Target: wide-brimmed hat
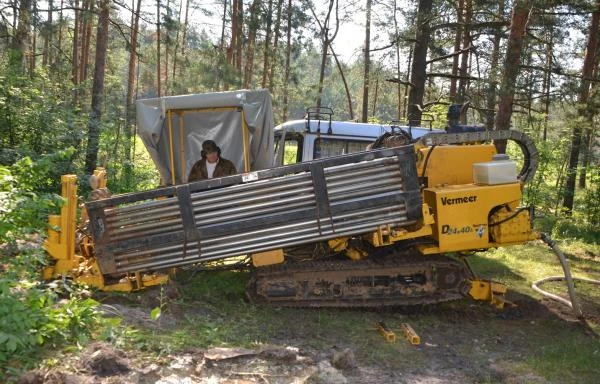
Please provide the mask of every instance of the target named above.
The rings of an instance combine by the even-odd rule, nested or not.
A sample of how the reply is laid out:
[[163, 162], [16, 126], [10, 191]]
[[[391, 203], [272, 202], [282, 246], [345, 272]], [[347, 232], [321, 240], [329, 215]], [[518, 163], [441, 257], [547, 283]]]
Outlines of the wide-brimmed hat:
[[220, 149], [213, 140], [207, 140], [203, 142], [202, 146], [202, 150], [206, 153], [210, 153], [219, 152]]

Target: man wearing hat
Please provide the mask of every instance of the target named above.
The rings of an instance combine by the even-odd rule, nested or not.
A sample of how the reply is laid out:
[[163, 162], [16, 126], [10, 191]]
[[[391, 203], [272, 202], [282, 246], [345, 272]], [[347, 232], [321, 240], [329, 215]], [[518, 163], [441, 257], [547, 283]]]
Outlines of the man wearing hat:
[[206, 179], [222, 177], [237, 174], [235, 166], [231, 161], [221, 157], [221, 150], [213, 140], [207, 140], [202, 143], [201, 159], [194, 164], [188, 177], [188, 182], [191, 182]]

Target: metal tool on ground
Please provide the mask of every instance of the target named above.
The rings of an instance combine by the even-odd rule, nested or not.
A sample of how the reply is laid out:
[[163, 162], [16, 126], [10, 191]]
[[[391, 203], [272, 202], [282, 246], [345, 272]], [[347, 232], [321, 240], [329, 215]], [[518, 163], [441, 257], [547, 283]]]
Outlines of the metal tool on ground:
[[388, 342], [393, 343], [396, 341], [396, 335], [385, 323], [380, 321], [376, 323], [376, 328], [377, 330]]

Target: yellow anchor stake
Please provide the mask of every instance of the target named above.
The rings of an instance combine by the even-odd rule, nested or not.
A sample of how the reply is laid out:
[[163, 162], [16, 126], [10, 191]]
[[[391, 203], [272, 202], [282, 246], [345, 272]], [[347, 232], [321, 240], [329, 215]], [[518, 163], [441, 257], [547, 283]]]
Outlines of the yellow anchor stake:
[[401, 327], [404, 333], [407, 340], [413, 345], [420, 345], [420, 337], [408, 323], [401, 323]]
[[396, 336], [394, 332], [383, 322], [377, 322], [377, 329], [378, 331], [388, 342], [393, 343], [396, 341]]

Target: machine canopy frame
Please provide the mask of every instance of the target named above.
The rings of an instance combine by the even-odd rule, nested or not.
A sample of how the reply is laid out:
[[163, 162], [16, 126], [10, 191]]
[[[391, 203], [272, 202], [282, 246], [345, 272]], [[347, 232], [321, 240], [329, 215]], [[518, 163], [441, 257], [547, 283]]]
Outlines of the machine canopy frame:
[[187, 182], [187, 177], [194, 163], [201, 158], [201, 146], [203, 141], [209, 139], [214, 140], [221, 149], [223, 157], [232, 161], [239, 172], [247, 172], [272, 167], [274, 146], [273, 141], [273, 117], [271, 97], [268, 90], [260, 90], [246, 90], [174, 96], [137, 100], [136, 107], [138, 133], [160, 174], [163, 183], [175, 185]]

